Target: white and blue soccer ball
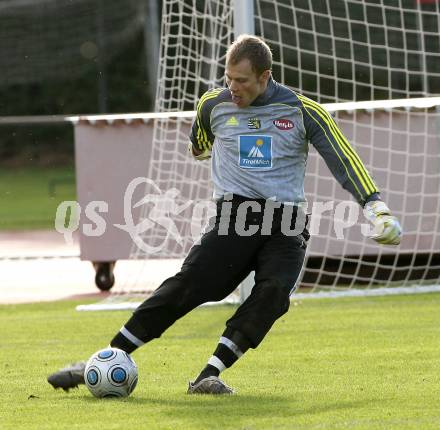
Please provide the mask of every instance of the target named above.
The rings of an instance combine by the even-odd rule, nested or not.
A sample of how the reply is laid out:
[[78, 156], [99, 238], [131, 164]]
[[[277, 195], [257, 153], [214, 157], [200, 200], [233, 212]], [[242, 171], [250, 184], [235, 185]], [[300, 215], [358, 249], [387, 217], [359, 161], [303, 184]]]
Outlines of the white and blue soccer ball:
[[119, 349], [108, 347], [93, 354], [88, 361], [86, 365], [84, 374], [85, 384], [93, 395], [98, 398], [111, 397], [127, 397], [132, 393], [136, 386], [138, 379], [138, 370], [134, 361], [128, 353]]

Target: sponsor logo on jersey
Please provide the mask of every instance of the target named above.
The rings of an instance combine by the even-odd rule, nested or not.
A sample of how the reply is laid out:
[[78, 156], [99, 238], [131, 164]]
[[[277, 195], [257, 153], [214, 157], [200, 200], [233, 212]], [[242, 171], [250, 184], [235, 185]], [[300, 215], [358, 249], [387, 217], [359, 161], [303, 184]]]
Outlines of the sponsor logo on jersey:
[[236, 116], [232, 116], [226, 121], [226, 125], [229, 126], [238, 126], [239, 124], [238, 120], [234, 117]]
[[293, 128], [294, 127], [294, 123], [290, 120], [289, 119], [281, 118], [282, 119], [277, 119], [273, 121], [273, 123], [278, 129], [283, 130], [289, 130]]
[[272, 168], [272, 137], [264, 135], [256, 135], [252, 136], [244, 135], [239, 135], [239, 166], [243, 168], [256, 169], [265, 169]]
[[262, 144], [261, 143], [260, 141], [257, 141], [256, 146], [253, 147], [250, 151], [248, 155], [248, 158], [263, 158], [264, 156], [260, 149], [259, 149], [258, 145]]
[[261, 128], [261, 121], [257, 118], [249, 118], [248, 121], [248, 128], [250, 129], [257, 130]]

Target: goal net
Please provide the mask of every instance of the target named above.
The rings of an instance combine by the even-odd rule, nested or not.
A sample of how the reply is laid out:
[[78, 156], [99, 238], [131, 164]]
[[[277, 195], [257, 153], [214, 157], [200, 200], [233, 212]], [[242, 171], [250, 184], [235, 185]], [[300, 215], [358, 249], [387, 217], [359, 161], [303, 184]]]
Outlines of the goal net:
[[[339, 186], [315, 151], [310, 150], [305, 187], [312, 215], [310, 228], [312, 235], [298, 293], [348, 291], [369, 290], [402, 291], [397, 289], [440, 284], [440, 99], [434, 97], [440, 94], [440, 7], [437, 1], [396, 0], [379, 2], [351, 1], [255, 0], [254, 11], [255, 32], [266, 40], [273, 50], [274, 60], [273, 75], [276, 80], [324, 104], [333, 115], [380, 188], [384, 199], [402, 223], [404, 231], [403, 243], [397, 248], [380, 247], [366, 237], [362, 211]], [[225, 51], [234, 38], [234, 0], [164, 0], [163, 5], [160, 64], [156, 112], [194, 111], [199, 96], [209, 88], [223, 86]], [[149, 270], [154, 259], [182, 259], [194, 243], [212, 209], [209, 162], [197, 162], [190, 159], [185, 150], [193, 116], [183, 115], [156, 118], [151, 153], [146, 176], [152, 181], [145, 186], [145, 195], [172, 190], [173, 219], [180, 235], [172, 235], [165, 225], [159, 223], [142, 239], [152, 246], [146, 250], [134, 244], [131, 255], [132, 259], [144, 259]], [[142, 290], [142, 274], [136, 273], [122, 281], [115, 291], [126, 292]], [[140, 220], [151, 219], [151, 205], [145, 205], [139, 216]]]

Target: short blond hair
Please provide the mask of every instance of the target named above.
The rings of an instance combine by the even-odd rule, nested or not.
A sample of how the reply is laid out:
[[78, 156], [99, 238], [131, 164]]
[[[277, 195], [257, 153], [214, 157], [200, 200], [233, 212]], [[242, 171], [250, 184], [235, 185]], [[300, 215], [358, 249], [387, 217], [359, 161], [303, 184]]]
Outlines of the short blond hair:
[[252, 66], [253, 71], [255, 71], [258, 77], [266, 70], [271, 70], [272, 66], [272, 53], [270, 48], [263, 40], [256, 36], [244, 34], [239, 36], [236, 41], [233, 42], [227, 51], [226, 56], [226, 64], [236, 65], [241, 61], [245, 59], [249, 60]]

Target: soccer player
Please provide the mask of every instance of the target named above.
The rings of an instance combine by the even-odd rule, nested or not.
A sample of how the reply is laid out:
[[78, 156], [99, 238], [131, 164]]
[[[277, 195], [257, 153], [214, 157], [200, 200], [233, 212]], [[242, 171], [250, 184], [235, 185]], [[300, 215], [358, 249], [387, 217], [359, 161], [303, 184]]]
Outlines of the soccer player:
[[[157, 338], [177, 320], [202, 303], [221, 300], [234, 290], [251, 271], [255, 271], [255, 284], [250, 295], [227, 322], [218, 344], [201, 373], [189, 384], [188, 393], [229, 394], [235, 392], [219, 378], [220, 373], [231, 366], [250, 348], [257, 348], [278, 318], [288, 311], [290, 297], [302, 267], [309, 234], [306, 228], [304, 182], [309, 143], [313, 145], [324, 159], [336, 179], [358, 202], [375, 228], [374, 240], [382, 244], [395, 245], [400, 244], [401, 226], [380, 197], [379, 190], [357, 154], [347, 141], [330, 115], [321, 105], [275, 81], [271, 74], [272, 54], [265, 42], [256, 36], [243, 35], [232, 44], [227, 52], [225, 75], [227, 87], [208, 91], [200, 98], [190, 138], [190, 151], [197, 160], [211, 159], [217, 214], [210, 230], [204, 234], [199, 244], [194, 245], [185, 260], [179, 273], [163, 282], [153, 295], [142, 303], [109, 344], [130, 353], [153, 339]], [[84, 382], [84, 363], [80, 362], [54, 373], [47, 379], [54, 387], [68, 389]]]

